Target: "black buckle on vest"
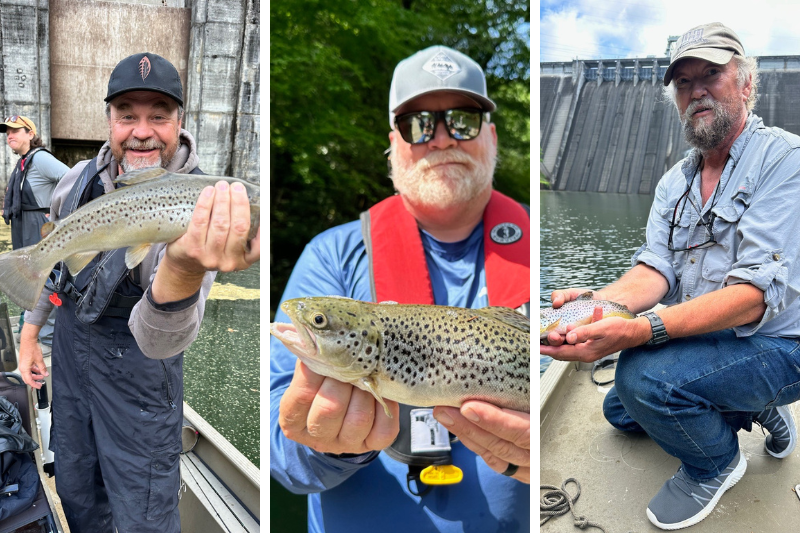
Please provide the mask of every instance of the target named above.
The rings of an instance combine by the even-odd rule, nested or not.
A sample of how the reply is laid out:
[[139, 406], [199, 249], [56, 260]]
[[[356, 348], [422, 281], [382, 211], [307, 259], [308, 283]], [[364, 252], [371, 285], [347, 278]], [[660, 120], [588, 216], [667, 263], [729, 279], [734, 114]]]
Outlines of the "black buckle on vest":
[[[409, 471], [407, 474], [407, 488], [411, 494], [420, 497], [424, 496], [433, 489], [433, 485], [425, 485], [419, 477], [424, 467], [420, 466], [409, 465]], [[414, 481], [417, 489], [412, 489], [411, 481]], [[424, 487], [424, 489], [420, 489], [420, 487]]]

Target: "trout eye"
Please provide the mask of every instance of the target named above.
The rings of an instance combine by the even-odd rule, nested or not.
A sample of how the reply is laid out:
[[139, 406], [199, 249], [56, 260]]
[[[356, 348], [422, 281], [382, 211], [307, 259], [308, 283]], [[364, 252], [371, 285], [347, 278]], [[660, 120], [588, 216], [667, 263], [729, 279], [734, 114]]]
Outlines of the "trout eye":
[[327, 320], [324, 314], [320, 313], [315, 313], [312, 318], [312, 322], [315, 327], [321, 328], [326, 326], [327, 324]]

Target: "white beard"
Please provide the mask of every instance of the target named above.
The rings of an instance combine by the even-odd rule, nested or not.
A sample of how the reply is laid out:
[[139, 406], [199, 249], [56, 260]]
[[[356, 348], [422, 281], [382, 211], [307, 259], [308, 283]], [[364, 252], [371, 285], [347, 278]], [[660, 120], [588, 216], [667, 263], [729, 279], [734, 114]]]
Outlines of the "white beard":
[[[424, 207], [444, 208], [469, 202], [491, 185], [496, 163], [496, 152], [491, 144], [488, 150], [483, 151], [484, 157], [477, 159], [458, 149], [435, 150], [415, 163], [399, 157], [393, 148], [391, 155], [392, 172], [390, 176], [394, 183], [395, 189], [412, 203]], [[464, 163], [446, 167], [434, 166], [446, 162]]]

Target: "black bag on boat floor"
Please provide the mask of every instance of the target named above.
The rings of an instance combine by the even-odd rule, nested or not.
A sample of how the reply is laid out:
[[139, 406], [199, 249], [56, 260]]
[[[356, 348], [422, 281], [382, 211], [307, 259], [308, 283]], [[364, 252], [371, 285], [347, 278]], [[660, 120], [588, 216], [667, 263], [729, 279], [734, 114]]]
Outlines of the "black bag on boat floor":
[[38, 448], [38, 444], [25, 432], [19, 410], [5, 397], [0, 395], [0, 520], [7, 518], [28, 509], [33, 503], [36, 497], [38, 489], [38, 472], [30, 453]]

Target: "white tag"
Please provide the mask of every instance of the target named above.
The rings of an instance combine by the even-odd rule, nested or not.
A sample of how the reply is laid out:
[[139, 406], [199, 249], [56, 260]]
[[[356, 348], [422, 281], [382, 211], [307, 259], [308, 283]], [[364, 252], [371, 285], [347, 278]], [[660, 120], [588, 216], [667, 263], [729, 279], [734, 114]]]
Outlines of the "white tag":
[[410, 411], [411, 423], [411, 453], [419, 453], [441, 451], [450, 451], [451, 449], [448, 430], [433, 417], [433, 408], [419, 408]]

